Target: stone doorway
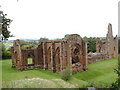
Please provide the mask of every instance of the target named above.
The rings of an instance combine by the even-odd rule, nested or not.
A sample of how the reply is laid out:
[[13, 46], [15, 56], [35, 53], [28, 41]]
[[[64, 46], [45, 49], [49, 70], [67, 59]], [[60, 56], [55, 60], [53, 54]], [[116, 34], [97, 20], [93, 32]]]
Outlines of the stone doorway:
[[34, 56], [31, 54], [30, 53], [27, 57], [27, 61], [28, 69], [33, 69], [34, 67]]

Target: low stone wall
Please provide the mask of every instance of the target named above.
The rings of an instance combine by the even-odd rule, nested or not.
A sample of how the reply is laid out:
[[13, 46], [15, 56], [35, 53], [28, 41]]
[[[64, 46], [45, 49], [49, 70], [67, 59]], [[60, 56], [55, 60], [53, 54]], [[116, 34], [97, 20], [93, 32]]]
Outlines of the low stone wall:
[[107, 54], [103, 53], [96, 53], [98, 52], [93, 53], [89, 52], [91, 53], [88, 53], [88, 64], [90, 64], [95, 62], [100, 61], [107, 59], [108, 59]]

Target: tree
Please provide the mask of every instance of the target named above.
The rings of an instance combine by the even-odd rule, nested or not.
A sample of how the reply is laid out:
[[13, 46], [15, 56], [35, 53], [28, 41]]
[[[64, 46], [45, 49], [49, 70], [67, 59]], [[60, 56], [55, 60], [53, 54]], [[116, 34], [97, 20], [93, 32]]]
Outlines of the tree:
[[2, 52], [2, 59], [12, 58], [11, 57], [11, 48], [7, 49], [6, 48], [4, 44], [2, 42], [0, 48], [0, 49]]
[[87, 42], [88, 48], [88, 52], [96, 52], [96, 39], [93, 37], [88, 38], [88, 37], [85, 36], [83, 39]]
[[37, 47], [38, 43], [35, 41], [28, 41], [20, 40], [20, 46], [24, 49], [32, 49], [36, 47]]
[[12, 33], [8, 30], [10, 23], [13, 21], [10, 19], [6, 18], [6, 15], [8, 14], [4, 14], [3, 11], [0, 11], [0, 30], [1, 34], [0, 32], [0, 37], [2, 37], [2, 40], [6, 40], [10, 37], [12, 37], [14, 36], [9, 33]]
[[40, 38], [39, 41], [39, 43], [43, 41], [45, 41], [50, 40], [48, 38], [44, 37], [45, 38]]

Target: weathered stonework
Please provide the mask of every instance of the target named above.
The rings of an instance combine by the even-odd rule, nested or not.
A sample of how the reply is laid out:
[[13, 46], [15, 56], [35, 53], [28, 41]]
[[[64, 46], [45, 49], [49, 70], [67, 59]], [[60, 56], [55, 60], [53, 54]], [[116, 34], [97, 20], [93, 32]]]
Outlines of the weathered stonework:
[[104, 53], [97, 52], [93, 53], [92, 52], [88, 53], [88, 64], [95, 63], [93, 62], [101, 61], [107, 59], [108, 59], [106, 54]]
[[118, 56], [118, 40], [117, 36], [115, 37], [113, 37], [112, 29], [112, 25], [110, 23], [108, 26], [108, 32], [106, 36], [105, 40], [100, 40], [100, 38], [96, 38], [96, 53], [89, 53], [88, 56], [88, 63], [92, 63], [98, 61], [104, 60], [110, 58], [114, 58]]
[[[83, 71], [87, 70], [87, 45], [85, 41], [78, 35], [76, 34], [72, 34], [70, 35], [66, 35], [63, 39], [59, 40], [51, 40], [45, 41], [40, 43], [37, 48], [29, 50], [27, 49], [21, 49], [20, 45], [20, 41], [19, 40], [15, 40], [12, 49], [12, 67], [17, 69], [19, 70], [23, 70], [35, 68], [41, 68], [50, 70], [54, 72], [60, 72], [66, 68], [68, 66], [69, 66], [72, 72], [76, 72]], [[29, 55], [32, 56], [32, 64], [28, 64], [28, 57]], [[78, 64], [79, 62], [79, 66]], [[76, 71], [75, 69], [76, 67]]]

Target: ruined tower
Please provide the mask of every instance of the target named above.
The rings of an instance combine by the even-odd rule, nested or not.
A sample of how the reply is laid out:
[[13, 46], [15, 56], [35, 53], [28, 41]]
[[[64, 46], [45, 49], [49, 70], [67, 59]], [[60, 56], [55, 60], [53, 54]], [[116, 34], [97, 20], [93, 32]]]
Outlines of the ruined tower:
[[98, 37], [96, 40], [96, 51], [98, 52], [107, 54], [108, 59], [109, 58], [113, 58], [117, 57], [118, 51], [118, 40], [117, 36], [115, 37], [113, 37], [112, 26], [113, 25], [109, 23], [108, 26], [108, 32], [107, 32], [105, 40], [100, 40]]

